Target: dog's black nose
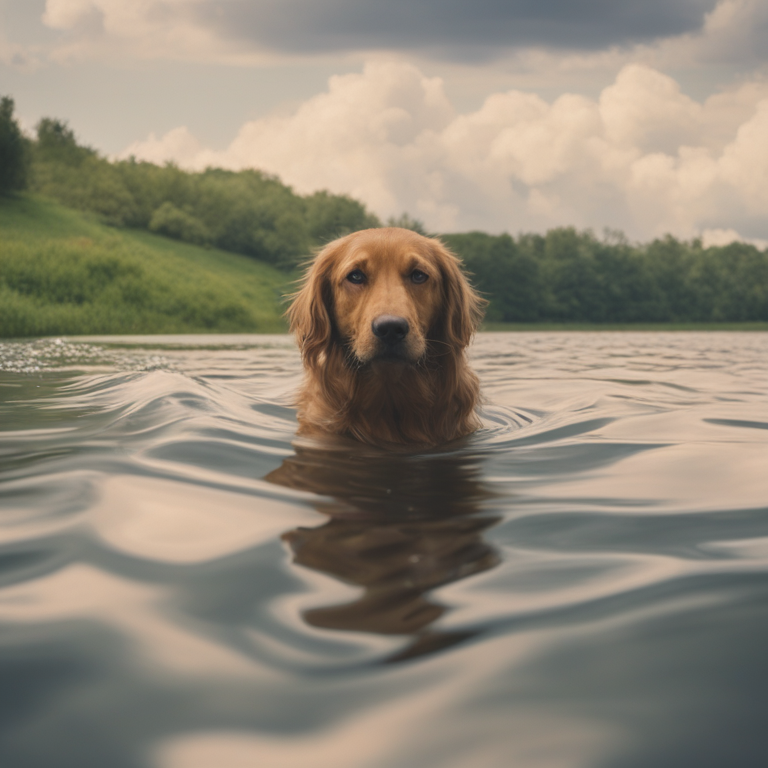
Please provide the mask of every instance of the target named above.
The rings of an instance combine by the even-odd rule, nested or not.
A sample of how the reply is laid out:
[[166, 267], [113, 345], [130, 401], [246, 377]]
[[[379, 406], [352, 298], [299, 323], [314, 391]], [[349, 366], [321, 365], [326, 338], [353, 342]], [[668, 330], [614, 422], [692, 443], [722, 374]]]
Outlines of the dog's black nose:
[[373, 334], [385, 344], [395, 344], [403, 340], [409, 332], [409, 326], [408, 322], [405, 318], [389, 315], [381, 315], [373, 320], [372, 325]]

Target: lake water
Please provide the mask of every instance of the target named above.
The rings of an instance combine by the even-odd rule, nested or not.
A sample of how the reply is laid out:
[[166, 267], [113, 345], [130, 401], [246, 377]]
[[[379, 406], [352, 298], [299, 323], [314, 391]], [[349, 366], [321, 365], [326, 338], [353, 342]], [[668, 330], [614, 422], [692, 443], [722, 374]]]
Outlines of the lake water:
[[349, 442], [297, 443], [290, 397], [300, 378], [300, 361], [288, 336], [157, 337], [0, 342], [0, 764], [5, 768], [579, 768], [745, 768], [768, 765], [768, 333], [554, 333], [480, 334], [471, 352], [485, 390], [484, 429], [469, 439], [427, 453], [391, 454]]

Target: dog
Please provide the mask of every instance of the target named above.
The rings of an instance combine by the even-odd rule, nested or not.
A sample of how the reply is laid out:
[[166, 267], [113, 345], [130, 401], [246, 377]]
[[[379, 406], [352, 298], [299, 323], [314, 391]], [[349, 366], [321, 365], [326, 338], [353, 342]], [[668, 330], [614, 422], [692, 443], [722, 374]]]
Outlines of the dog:
[[467, 363], [465, 351], [482, 318], [485, 301], [473, 289], [461, 270], [460, 261], [439, 241], [402, 228], [381, 228], [358, 231], [327, 244], [311, 263], [287, 313], [303, 359], [305, 376], [298, 398], [299, 434], [310, 435], [329, 433], [348, 436], [375, 446], [435, 446], [464, 436], [478, 429], [479, 380]]

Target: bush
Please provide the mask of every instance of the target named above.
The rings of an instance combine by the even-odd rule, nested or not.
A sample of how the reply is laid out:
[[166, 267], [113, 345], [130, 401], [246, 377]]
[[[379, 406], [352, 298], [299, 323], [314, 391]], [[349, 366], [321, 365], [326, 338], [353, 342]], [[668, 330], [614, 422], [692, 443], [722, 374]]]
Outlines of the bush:
[[153, 214], [148, 227], [150, 231], [177, 239], [196, 244], [204, 244], [210, 242], [210, 235], [204, 225], [188, 213], [178, 208], [169, 201], [165, 201]]
[[403, 212], [399, 217], [390, 217], [387, 221], [387, 226], [392, 227], [397, 227], [411, 230], [426, 237], [428, 234], [422, 222], [421, 221], [410, 216], [407, 212]]

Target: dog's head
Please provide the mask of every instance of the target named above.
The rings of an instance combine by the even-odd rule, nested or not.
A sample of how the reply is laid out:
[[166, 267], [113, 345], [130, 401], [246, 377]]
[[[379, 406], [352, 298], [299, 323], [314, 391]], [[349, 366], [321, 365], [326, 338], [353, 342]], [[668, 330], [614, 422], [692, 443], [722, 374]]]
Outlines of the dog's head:
[[312, 262], [288, 312], [291, 328], [295, 332], [306, 365], [312, 369], [328, 358], [336, 345], [358, 364], [413, 364], [423, 360], [431, 350], [436, 355], [460, 352], [467, 346], [480, 321], [483, 302], [470, 286], [461, 270], [459, 261], [438, 241], [405, 229], [385, 228], [359, 231], [328, 244]]

